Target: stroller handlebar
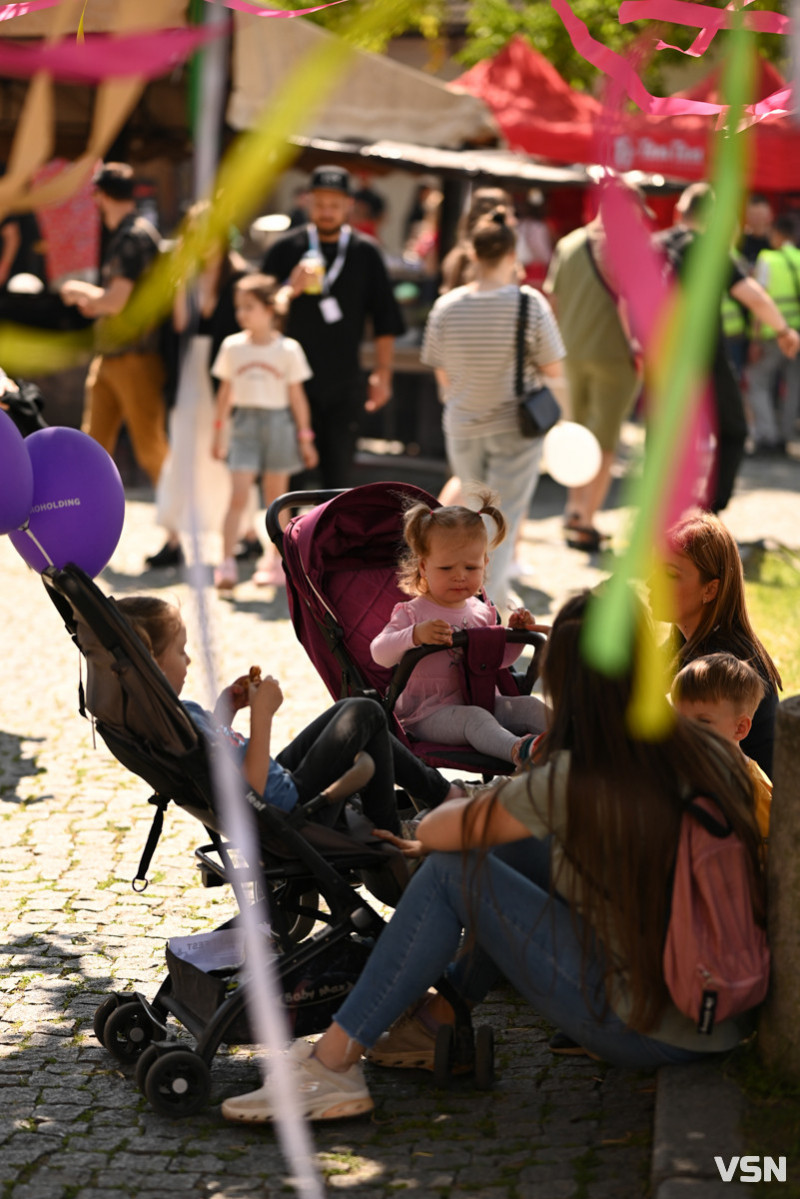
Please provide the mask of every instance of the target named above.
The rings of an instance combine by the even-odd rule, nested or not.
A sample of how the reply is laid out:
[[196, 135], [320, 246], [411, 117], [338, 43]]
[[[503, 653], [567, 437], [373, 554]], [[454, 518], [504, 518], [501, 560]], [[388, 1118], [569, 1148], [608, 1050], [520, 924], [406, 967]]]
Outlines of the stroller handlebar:
[[269, 506], [267, 510], [265, 523], [268, 536], [277, 549], [281, 551], [283, 539], [283, 530], [279, 518], [284, 511], [294, 508], [304, 508], [315, 507], [332, 499], [346, 489], [328, 489], [330, 490], [288, 492], [276, 498]]

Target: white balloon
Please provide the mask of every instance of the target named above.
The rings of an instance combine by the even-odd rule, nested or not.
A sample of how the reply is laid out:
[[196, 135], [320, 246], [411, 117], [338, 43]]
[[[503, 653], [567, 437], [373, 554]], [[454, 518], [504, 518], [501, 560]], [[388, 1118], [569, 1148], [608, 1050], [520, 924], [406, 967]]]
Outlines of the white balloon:
[[585, 426], [569, 421], [560, 421], [546, 435], [543, 442], [544, 463], [547, 471], [554, 480], [566, 487], [580, 487], [591, 481], [599, 471], [602, 458], [600, 445], [594, 434]]

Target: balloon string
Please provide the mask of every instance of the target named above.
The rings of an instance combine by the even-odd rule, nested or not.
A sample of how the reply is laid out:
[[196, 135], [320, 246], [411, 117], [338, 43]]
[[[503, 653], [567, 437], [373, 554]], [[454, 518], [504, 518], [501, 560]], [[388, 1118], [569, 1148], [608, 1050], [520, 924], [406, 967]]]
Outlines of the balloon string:
[[26, 520], [25, 524], [20, 527], [20, 531], [24, 532], [33, 542], [44, 558], [47, 564], [52, 567], [54, 563], [44, 548], [40, 543], [34, 534], [30, 530], [28, 521]]

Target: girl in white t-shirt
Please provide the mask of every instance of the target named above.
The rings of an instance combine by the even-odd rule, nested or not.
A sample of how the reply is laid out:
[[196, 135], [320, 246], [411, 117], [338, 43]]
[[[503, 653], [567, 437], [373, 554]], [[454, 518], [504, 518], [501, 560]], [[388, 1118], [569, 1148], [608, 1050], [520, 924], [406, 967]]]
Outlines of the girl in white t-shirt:
[[[220, 379], [212, 451], [214, 458], [227, 458], [232, 477], [231, 499], [223, 524], [223, 563], [213, 573], [216, 588], [229, 592], [238, 581], [234, 553], [240, 523], [253, 482], [259, 477], [266, 506], [288, 489], [290, 475], [303, 468], [314, 468], [318, 462], [308, 403], [302, 383], [312, 375], [301, 344], [284, 336], [274, 327], [277, 281], [266, 275], [252, 274], [240, 279], [235, 288], [235, 312], [242, 332], [224, 338], [211, 372]], [[280, 585], [285, 581], [277, 550], [271, 545], [253, 578], [258, 585]]]

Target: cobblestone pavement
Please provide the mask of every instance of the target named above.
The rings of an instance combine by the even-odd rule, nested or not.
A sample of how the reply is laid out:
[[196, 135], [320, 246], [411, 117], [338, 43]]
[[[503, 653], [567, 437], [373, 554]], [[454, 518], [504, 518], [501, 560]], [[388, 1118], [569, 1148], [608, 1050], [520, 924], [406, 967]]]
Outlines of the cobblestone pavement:
[[[0, 1068], [2, 1199], [162, 1199], [167, 1193], [216, 1199], [247, 1199], [291, 1192], [273, 1131], [228, 1125], [219, 1117], [219, 1100], [257, 1083], [252, 1051], [226, 1051], [214, 1061], [212, 1106], [201, 1116], [177, 1123], [154, 1114], [130, 1077], [95, 1040], [91, 1026], [94, 1008], [109, 989], [135, 988], [152, 997], [165, 972], [164, 947], [168, 937], [212, 929], [234, 913], [228, 889], [205, 890], [191, 862], [203, 831], [188, 815], [170, 808], [145, 894], [134, 894], [129, 886], [152, 819], [147, 787], [117, 764], [77, 713], [78, 656], [36, 576], [27, 569], [6, 538], [0, 538], [0, 649], [4, 678], [0, 694], [0, 898], [6, 945], [1, 979]], [[512, 991], [498, 991], [486, 1003], [484, 1018], [496, 1027], [499, 1076], [493, 1093], [478, 1093], [464, 1080], [449, 1091], [435, 1091], [428, 1076], [367, 1068], [377, 1107], [373, 1119], [316, 1127], [315, 1146], [329, 1189], [374, 1199], [407, 1189], [420, 1195], [504, 1199], [629, 1199], [647, 1194], [655, 1076], [615, 1070], [585, 1060], [553, 1059], [546, 1049], [548, 1030]], [[282, 679], [289, 696], [277, 719], [276, 743], [283, 744], [329, 701], [290, 628], [285, 597], [243, 583], [233, 603], [209, 597], [215, 655], [223, 682], [256, 660]], [[554, 488], [544, 518], [528, 523], [520, 555], [537, 567], [527, 571], [522, 596], [539, 616], [553, 610], [570, 590], [602, 576], [596, 561], [562, 547]], [[149, 587], [180, 600], [196, 645], [197, 619], [187, 581], [168, 571], [140, 577], [142, 558], [159, 544], [151, 503], [130, 500], [123, 539], [100, 585], [118, 594]], [[757, 538], [769, 533], [796, 544], [798, 465], [793, 463], [767, 489], [748, 475], [730, 513], [731, 523]], [[190, 672], [186, 695], [205, 695], [198, 654]], [[622, 528], [624, 512], [603, 513], [604, 529]]]

